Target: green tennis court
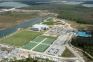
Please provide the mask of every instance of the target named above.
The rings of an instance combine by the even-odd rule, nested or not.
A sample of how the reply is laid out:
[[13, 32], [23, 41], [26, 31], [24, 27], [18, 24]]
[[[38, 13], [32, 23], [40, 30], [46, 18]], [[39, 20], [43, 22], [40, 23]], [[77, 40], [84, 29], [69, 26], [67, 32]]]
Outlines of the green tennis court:
[[48, 38], [42, 43], [46, 44], [50, 44], [49, 45], [53, 43], [55, 40], [55, 38]]
[[37, 46], [34, 50], [35, 51], [39, 52], [43, 52], [50, 46], [41, 44]]
[[37, 43], [29, 43], [24, 46], [23, 47], [23, 48], [31, 50], [31, 49], [37, 45]]
[[45, 39], [44, 37], [39, 36], [37, 37], [31, 41], [35, 42], [39, 42], [38, 43]]
[[[48, 37], [48, 36], [39, 36], [37, 37], [30, 42], [28, 44], [24, 45], [24, 47], [23, 48], [31, 50], [32, 48], [34, 48], [33, 51], [37, 51], [37, 52], [44, 52], [55, 40], [56, 39], [55, 37]], [[44, 39], [46, 39], [45, 41]], [[37, 45], [39, 45], [37, 46]], [[44, 41], [43, 40], [44, 40]], [[43, 41], [43, 42], [42, 42]], [[34, 47], [35, 47], [35, 48]]]

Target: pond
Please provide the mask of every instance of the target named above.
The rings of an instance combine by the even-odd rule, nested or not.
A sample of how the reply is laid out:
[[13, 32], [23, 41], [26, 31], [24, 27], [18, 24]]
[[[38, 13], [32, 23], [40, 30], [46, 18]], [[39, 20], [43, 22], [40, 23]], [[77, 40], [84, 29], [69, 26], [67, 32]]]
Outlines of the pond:
[[92, 35], [91, 36], [90, 32], [79, 31], [78, 33], [77, 31], [77, 36], [84, 37], [91, 37]]

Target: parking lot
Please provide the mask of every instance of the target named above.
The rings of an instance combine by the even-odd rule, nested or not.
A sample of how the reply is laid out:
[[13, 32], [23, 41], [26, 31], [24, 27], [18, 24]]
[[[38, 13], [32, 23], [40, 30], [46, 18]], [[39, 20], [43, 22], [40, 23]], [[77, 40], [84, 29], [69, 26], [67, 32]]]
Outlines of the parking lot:
[[44, 35], [54, 36], [58, 36], [63, 35], [72, 31], [68, 26], [62, 25], [54, 25], [52, 28], [47, 31]]
[[65, 42], [67, 39], [69, 34], [64, 35], [60, 36], [59, 36], [57, 40], [53, 41], [55, 42], [44, 52], [50, 55], [57, 56], [61, 55], [62, 53], [65, 49]]
[[46, 35], [55, 36], [55, 35], [59, 37], [53, 42], [53, 43], [44, 53], [55, 56], [60, 56], [63, 52], [65, 49], [65, 45], [71, 38], [73, 34], [73, 31], [71, 27], [67, 24], [65, 25], [57, 25], [53, 26], [50, 30], [45, 33]]

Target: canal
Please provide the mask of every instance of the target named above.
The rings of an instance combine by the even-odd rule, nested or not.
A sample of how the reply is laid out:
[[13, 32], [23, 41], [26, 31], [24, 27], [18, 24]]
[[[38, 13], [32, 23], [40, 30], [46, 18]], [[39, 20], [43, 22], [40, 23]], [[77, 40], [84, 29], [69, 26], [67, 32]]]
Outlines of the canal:
[[34, 18], [27, 20], [24, 21], [24, 22], [17, 24], [17, 25], [10, 28], [8, 28], [0, 30], [0, 38], [10, 34], [16, 32], [18, 28], [26, 28], [38, 23], [42, 22], [44, 19], [49, 18], [47, 17], [36, 17], [38, 18]]

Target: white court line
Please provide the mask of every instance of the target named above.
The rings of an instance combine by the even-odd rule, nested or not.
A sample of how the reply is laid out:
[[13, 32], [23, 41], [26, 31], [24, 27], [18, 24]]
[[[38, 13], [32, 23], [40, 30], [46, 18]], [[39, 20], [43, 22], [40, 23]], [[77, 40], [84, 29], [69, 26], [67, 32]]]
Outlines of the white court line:
[[[33, 41], [31, 40], [29, 41], [29, 43], [33, 43]], [[26, 44], [22, 46], [23, 48]], [[35, 37], [38, 38], [39, 36]], [[40, 35], [41, 36], [41, 35]], [[28, 44], [28, 43], [27, 43]]]
[[[36, 43], [37, 44], [41, 42], [30, 41], [30, 43]], [[48, 46], [52, 44], [47, 44], [42, 42], [41, 44], [45, 45], [49, 45]]]
[[31, 51], [36, 48], [36, 47], [44, 42], [47, 38], [45, 38], [45, 39], [41, 41], [41, 42], [31, 49]]
[[51, 44], [42, 43], [42, 45], [45, 45], [50, 46]]
[[40, 42], [30, 41], [30, 43], [38, 43]]
[[[32, 41], [29, 43], [36, 43], [37, 44], [41, 42], [38, 42]], [[52, 45], [50, 44], [42, 43], [40, 44], [47, 45]]]

